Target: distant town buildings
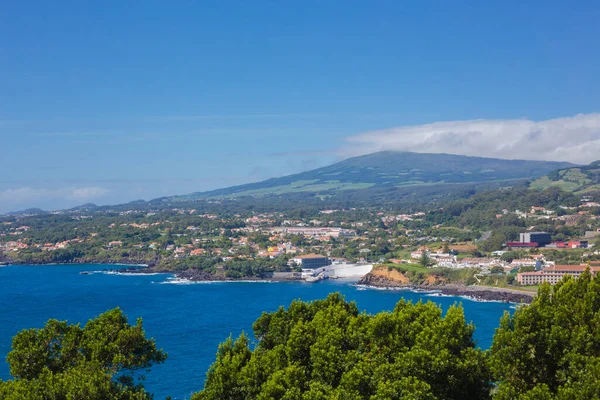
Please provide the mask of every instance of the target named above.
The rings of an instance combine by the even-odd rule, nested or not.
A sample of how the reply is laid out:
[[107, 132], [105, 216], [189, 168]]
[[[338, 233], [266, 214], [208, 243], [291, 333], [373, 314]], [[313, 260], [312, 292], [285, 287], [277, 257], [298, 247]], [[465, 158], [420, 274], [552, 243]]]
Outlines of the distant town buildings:
[[589, 266], [585, 263], [580, 265], [555, 265], [544, 268], [540, 271], [517, 273], [517, 281], [522, 285], [539, 285], [545, 282], [549, 283], [553, 285], [561, 281], [564, 276], [568, 276], [579, 277], [588, 267], [593, 275], [600, 271], [600, 266]]
[[275, 227], [269, 229], [270, 233], [276, 234], [291, 235], [299, 235], [313, 237], [321, 237], [325, 236], [337, 238], [340, 237], [347, 237], [356, 236], [356, 231], [354, 230], [335, 227]]

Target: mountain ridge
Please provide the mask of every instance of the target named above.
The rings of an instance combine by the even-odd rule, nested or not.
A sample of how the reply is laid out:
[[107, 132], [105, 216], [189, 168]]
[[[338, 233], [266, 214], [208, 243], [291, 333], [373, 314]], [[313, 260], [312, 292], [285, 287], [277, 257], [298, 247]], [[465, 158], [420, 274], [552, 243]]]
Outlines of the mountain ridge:
[[[327, 198], [333, 204], [358, 205], [404, 203], [423, 203], [445, 201], [467, 197], [479, 191], [518, 185], [527, 185], [530, 180], [537, 181], [546, 179], [558, 171], [581, 167], [567, 162], [516, 160], [466, 156], [440, 153], [422, 153], [383, 151], [346, 159], [328, 166], [266, 180], [208, 191], [143, 200], [139, 200], [118, 204], [100, 206], [89, 203], [71, 209], [82, 209], [104, 210], [111, 209], [144, 208], [175, 206], [187, 202], [221, 200], [237, 200], [254, 198], [249, 204], [256, 207], [278, 204], [310, 203], [314, 205]], [[6, 215], [41, 214], [48, 213], [40, 209], [30, 209], [4, 214]]]
[[472, 183], [538, 178], [558, 169], [575, 167], [573, 163], [550, 161], [510, 160], [439, 153], [425, 153], [383, 151], [349, 158], [325, 167], [251, 183], [203, 192], [196, 192], [185, 195], [166, 197], [171, 200], [184, 199], [184, 200], [223, 197], [258, 196], [302, 192], [317, 192], [358, 189], [367, 189], [377, 187], [399, 187], [431, 184]]

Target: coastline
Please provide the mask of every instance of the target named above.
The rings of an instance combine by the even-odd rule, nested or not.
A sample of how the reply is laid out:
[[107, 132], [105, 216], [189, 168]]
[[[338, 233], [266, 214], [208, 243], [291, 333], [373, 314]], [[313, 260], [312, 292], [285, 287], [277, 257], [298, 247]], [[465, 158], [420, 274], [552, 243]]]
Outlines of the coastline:
[[[256, 277], [243, 277], [237, 278], [227, 277], [223, 275], [219, 275], [200, 270], [187, 270], [182, 272], [164, 271], [159, 272], [170, 272], [178, 279], [183, 279], [192, 282], [236, 282], [240, 281], [251, 282], [290, 282], [295, 281], [300, 282], [304, 281], [303, 279], [294, 277], [295, 278], [279, 278], [274, 276]], [[139, 273], [148, 273], [149, 271]]]
[[[356, 281], [354, 286], [377, 289], [406, 290], [417, 292], [426, 292], [436, 295], [463, 297], [479, 301], [495, 301], [511, 303], [522, 303], [529, 304], [536, 297], [536, 292], [522, 291], [517, 289], [486, 286], [470, 285], [455, 283], [439, 283], [415, 285], [405, 281], [401, 281], [370, 273]], [[138, 263], [114, 262], [77, 261], [65, 263], [11, 263], [2, 266], [13, 266], [26, 265], [41, 266], [64, 265], [81, 265], [90, 264], [120, 267], [112, 269], [106, 268], [102, 270], [86, 271], [80, 273], [85, 274], [99, 272], [134, 275], [138, 274], [142, 275], [171, 274], [175, 279], [192, 283], [225, 282], [305, 282], [301, 277], [287, 277], [283, 278], [274, 276], [256, 277], [246, 277], [234, 278], [199, 270], [189, 270], [180, 272], [158, 268], [154, 265]]]
[[79, 272], [85, 274], [99, 272], [114, 273], [123, 274], [121, 273], [146, 275], [163, 274], [172, 274], [175, 278], [192, 282], [249, 282], [253, 281], [260, 282], [305, 282], [301, 277], [287, 278], [283, 278], [274, 276], [256, 277], [246, 277], [234, 278], [203, 271], [199, 270], [175, 271], [162, 268], [157, 268], [155, 264], [140, 263], [139, 261], [123, 262], [118, 262], [87, 260], [78, 260], [73, 262], [50, 263], [32, 262], [9, 262], [6, 264], [0, 264], [0, 266], [33, 266], [76, 265], [114, 266], [116, 268], [105, 268]]
[[522, 291], [517, 289], [493, 287], [489, 286], [468, 285], [452, 283], [444, 283], [420, 285], [416, 285], [405, 282], [400, 282], [380, 276], [376, 276], [369, 273], [356, 284], [368, 287], [386, 289], [404, 289], [419, 292], [430, 292], [448, 296], [466, 297], [478, 301], [497, 301], [511, 303], [523, 303], [528, 304], [532, 302], [536, 295], [534, 292]]

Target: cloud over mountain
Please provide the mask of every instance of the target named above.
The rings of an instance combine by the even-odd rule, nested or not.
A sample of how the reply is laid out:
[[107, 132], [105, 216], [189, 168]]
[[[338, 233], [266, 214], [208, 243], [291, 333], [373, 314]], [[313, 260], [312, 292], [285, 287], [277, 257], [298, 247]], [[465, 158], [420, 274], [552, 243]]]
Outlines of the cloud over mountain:
[[347, 143], [342, 149], [343, 156], [351, 156], [370, 153], [383, 150], [407, 151], [433, 153], [447, 153], [474, 156], [516, 159], [566, 161], [577, 163], [588, 163], [600, 158], [600, 113], [591, 113], [540, 121], [532, 121], [527, 119], [505, 120], [488, 120], [484, 119], [474, 120], [439, 122], [429, 124], [412, 126], [402, 126], [383, 130], [371, 131], [346, 138]]

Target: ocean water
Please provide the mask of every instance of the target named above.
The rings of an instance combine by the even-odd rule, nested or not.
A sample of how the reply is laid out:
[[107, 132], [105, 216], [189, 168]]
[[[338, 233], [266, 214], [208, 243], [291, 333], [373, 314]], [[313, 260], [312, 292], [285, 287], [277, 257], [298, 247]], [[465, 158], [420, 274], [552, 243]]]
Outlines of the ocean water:
[[175, 280], [168, 274], [146, 275], [120, 275], [100, 274], [80, 275], [79, 271], [98, 270], [114, 267], [98, 265], [54, 265], [50, 266], [0, 266], [0, 379], [10, 379], [10, 373], [4, 358], [10, 349], [11, 337], [21, 329], [42, 327], [49, 318], [83, 323], [105, 311], [118, 306], [126, 313], [132, 323], [141, 316], [147, 335], [156, 339], [157, 345], [169, 354], [165, 364], [153, 367], [145, 383], [146, 388], [155, 394], [155, 399], [163, 399], [169, 395], [176, 399], [187, 399], [194, 392], [202, 388], [206, 372], [215, 357], [217, 345], [231, 334], [235, 337], [243, 331], [251, 333], [251, 324], [264, 311], [275, 311], [281, 304], [286, 306], [294, 299], [311, 300], [325, 298], [330, 292], [342, 292], [348, 300], [356, 301], [359, 308], [371, 313], [392, 309], [401, 298], [416, 301], [421, 299], [434, 301], [445, 309], [456, 302], [462, 302], [467, 319], [477, 325], [475, 336], [480, 347], [488, 349], [501, 315], [512, 308], [510, 304], [495, 302], [480, 302], [458, 297], [446, 297], [400, 290], [378, 290], [355, 287], [352, 280], [330, 280], [317, 283], [269, 283], [259, 282], [199, 283], [191, 284]]

